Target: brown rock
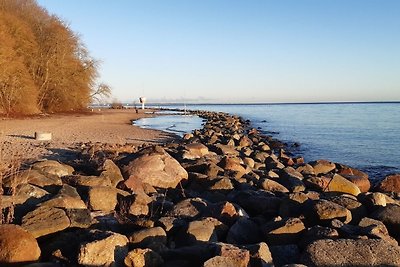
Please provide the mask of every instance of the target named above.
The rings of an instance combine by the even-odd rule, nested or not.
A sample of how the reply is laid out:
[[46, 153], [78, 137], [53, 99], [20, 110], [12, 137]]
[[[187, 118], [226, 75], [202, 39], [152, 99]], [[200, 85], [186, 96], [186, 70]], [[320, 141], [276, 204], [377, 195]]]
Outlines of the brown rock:
[[246, 173], [246, 169], [240, 164], [240, 158], [230, 157], [224, 157], [220, 163], [220, 166], [225, 170], [237, 172], [242, 173]]
[[163, 228], [159, 227], [153, 227], [151, 228], [145, 229], [135, 232], [129, 236], [129, 241], [133, 246], [138, 247], [144, 248], [154, 244], [155, 243], [160, 243], [165, 245], [167, 241], [167, 238], [166, 233]]
[[262, 188], [265, 190], [273, 192], [279, 192], [288, 193], [289, 191], [286, 187], [275, 181], [270, 179], [264, 179], [261, 184]]
[[33, 170], [37, 170], [39, 171], [45, 175], [54, 175], [60, 177], [71, 175], [74, 171], [74, 169], [70, 166], [63, 164], [60, 163], [56, 161], [50, 160], [43, 160], [45, 161], [40, 161], [35, 163], [31, 166]]
[[[232, 265], [228, 265], [233, 267], [234, 266], [247, 267], [249, 263], [250, 259], [250, 253], [248, 250], [239, 248], [230, 244], [221, 243], [217, 243], [218, 248], [217, 251], [217, 256], [225, 257], [230, 259], [229, 262], [234, 264]], [[208, 265], [211, 266], [217, 266], [215, 265]]]
[[197, 159], [209, 154], [209, 152], [208, 148], [204, 145], [200, 143], [190, 143], [192, 144], [185, 145], [183, 154], [182, 158], [185, 159]]
[[326, 160], [319, 160], [315, 161], [308, 163], [313, 167], [315, 175], [324, 174], [326, 174], [332, 171], [336, 168], [336, 165], [333, 163]]
[[91, 231], [94, 240], [80, 245], [78, 257], [78, 263], [82, 265], [89, 266], [122, 266], [125, 258], [128, 253], [128, 240], [126, 236], [119, 234], [111, 232], [103, 232], [96, 230]]
[[385, 179], [380, 182], [377, 187], [376, 190], [382, 192], [393, 192], [400, 193], [400, 174], [397, 174], [393, 175], [386, 176]]
[[137, 158], [132, 161], [126, 166], [125, 171], [131, 177], [125, 181], [125, 185], [130, 188], [132, 179], [140, 179], [143, 183], [147, 183], [155, 187], [166, 188], [174, 188], [183, 180], [188, 180], [188, 174], [184, 168], [161, 147], [155, 146], [142, 150]]
[[40, 207], [25, 215], [22, 219], [22, 227], [26, 230], [30, 232], [35, 238], [58, 232], [64, 230], [70, 226], [70, 221], [66, 213], [62, 209], [49, 207]]
[[102, 186], [95, 186], [97, 187], [93, 187], [89, 188], [88, 197], [88, 201], [90, 209], [94, 211], [98, 210], [105, 211], [105, 212], [114, 210], [117, 204], [117, 191], [116, 189], [112, 187]]
[[41, 251], [36, 240], [33, 235], [28, 232], [21, 227], [17, 225], [9, 224], [0, 225], [0, 265], [15, 264], [22, 264], [37, 261], [41, 255]]
[[100, 177], [111, 181], [111, 186], [116, 187], [118, 183], [124, 180], [120, 170], [119, 168], [112, 160], [106, 159], [102, 167], [102, 171], [100, 175]]
[[352, 218], [351, 219], [351, 214], [349, 210], [340, 205], [330, 201], [324, 200], [319, 200], [314, 202], [312, 209], [313, 215], [310, 217], [314, 217], [310, 220], [312, 221], [317, 220], [316, 222], [324, 223], [328, 223], [330, 221], [334, 219], [338, 219], [342, 221], [343, 222], [350, 222]]
[[342, 167], [338, 173], [339, 174], [347, 179], [353, 183], [357, 185], [361, 192], [368, 192], [371, 186], [369, 179], [368, 174], [365, 173], [361, 171], [350, 167], [344, 166], [342, 166]]
[[152, 250], [148, 248], [144, 249], [137, 248], [129, 252], [124, 261], [126, 267], [157, 267], [163, 264], [164, 262], [161, 256], [157, 253]]

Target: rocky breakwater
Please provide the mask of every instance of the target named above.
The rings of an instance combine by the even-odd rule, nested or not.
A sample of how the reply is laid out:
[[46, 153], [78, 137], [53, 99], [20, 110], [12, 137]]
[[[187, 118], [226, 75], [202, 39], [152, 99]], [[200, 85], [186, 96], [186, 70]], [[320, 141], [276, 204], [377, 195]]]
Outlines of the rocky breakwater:
[[0, 265], [55, 266], [280, 266], [295, 264], [290, 266], [400, 266], [400, 203], [399, 176], [390, 176], [372, 190], [366, 174], [350, 167], [324, 160], [305, 163], [302, 157], [293, 157], [284, 151], [284, 144], [249, 127], [249, 122], [237, 117], [222, 113], [196, 112], [207, 121], [203, 128], [185, 136], [181, 141], [159, 146], [125, 147], [115, 150], [98, 145], [83, 145], [80, 157], [67, 164], [51, 161], [44, 161], [33, 164], [28, 170], [7, 175], [3, 180], [4, 193], [1, 204], [3, 214], [11, 223], [0, 225]]

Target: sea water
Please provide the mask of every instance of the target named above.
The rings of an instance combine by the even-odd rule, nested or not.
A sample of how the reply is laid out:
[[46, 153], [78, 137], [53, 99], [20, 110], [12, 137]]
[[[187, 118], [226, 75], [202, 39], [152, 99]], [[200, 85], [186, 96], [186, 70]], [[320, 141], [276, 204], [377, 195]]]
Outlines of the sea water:
[[[380, 179], [389, 174], [400, 172], [400, 103], [331, 103], [327, 104], [275, 104], [201, 105], [187, 105], [188, 109], [197, 110], [220, 111], [237, 115], [250, 120], [253, 127], [257, 127], [265, 133], [274, 137], [288, 144], [288, 150], [294, 154], [303, 156], [308, 161], [324, 159], [358, 168], [369, 173], [372, 179]], [[191, 131], [196, 128], [201, 128], [201, 119], [193, 117], [189, 119], [184, 117], [179, 119], [175, 116], [162, 116], [154, 118], [145, 126], [162, 130], [159, 126], [161, 122], [166, 125], [172, 125], [182, 133]], [[167, 107], [183, 109], [183, 105], [166, 106]], [[292, 143], [299, 143], [299, 147], [291, 147]]]

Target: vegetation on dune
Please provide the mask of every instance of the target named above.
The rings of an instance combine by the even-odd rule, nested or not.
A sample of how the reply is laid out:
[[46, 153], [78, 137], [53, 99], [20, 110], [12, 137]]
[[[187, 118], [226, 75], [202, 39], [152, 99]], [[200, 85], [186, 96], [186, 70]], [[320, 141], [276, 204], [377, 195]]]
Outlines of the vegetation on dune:
[[17, 113], [30, 114], [41, 112], [55, 112], [76, 110], [86, 107], [93, 99], [102, 95], [109, 96], [110, 91], [108, 86], [105, 91], [103, 84], [100, 89], [94, 84], [97, 77], [97, 61], [91, 57], [79, 38], [60, 18], [50, 14], [43, 8], [38, 5], [35, 0], [0, 0], [0, 112], [7, 114], [13, 114]]

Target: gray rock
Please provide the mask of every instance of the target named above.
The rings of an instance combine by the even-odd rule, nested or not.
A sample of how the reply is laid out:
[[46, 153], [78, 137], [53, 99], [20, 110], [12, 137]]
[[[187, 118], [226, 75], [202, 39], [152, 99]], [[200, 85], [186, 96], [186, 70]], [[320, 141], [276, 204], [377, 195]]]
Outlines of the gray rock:
[[385, 207], [381, 207], [373, 213], [371, 214], [371, 218], [376, 219], [384, 223], [392, 236], [396, 238], [400, 238], [400, 206], [393, 204], [389, 204]]
[[339, 239], [337, 240], [326, 239], [313, 242], [304, 251], [300, 261], [308, 266], [369, 266], [400, 266], [400, 247], [392, 245], [386, 241], [374, 239], [369, 239], [365, 240], [361, 239], [356, 240], [350, 239]]
[[261, 241], [261, 230], [260, 232], [259, 227], [257, 224], [251, 220], [247, 218], [239, 218], [232, 226], [229, 230], [227, 237], [227, 242], [234, 244], [242, 245], [245, 244], [252, 244], [257, 243]]

